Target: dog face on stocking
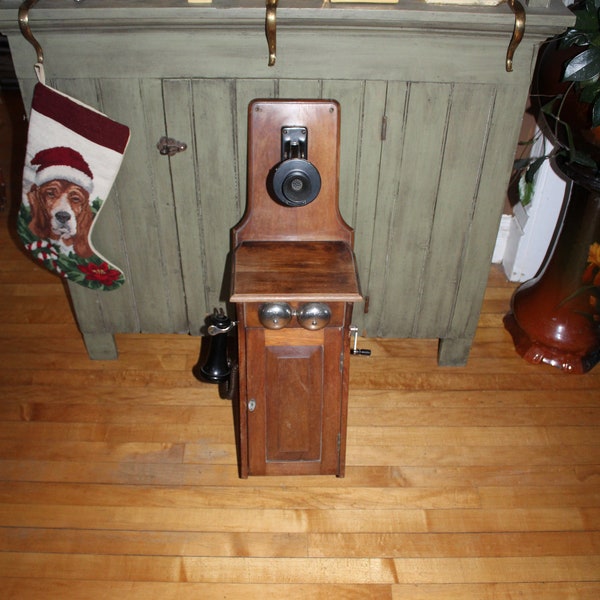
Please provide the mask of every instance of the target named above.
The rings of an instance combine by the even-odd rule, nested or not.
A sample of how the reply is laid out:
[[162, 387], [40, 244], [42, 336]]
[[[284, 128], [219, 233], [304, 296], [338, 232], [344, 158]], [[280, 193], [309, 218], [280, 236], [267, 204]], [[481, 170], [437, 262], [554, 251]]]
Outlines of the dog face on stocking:
[[33, 184], [28, 194], [32, 215], [32, 220], [29, 226], [32, 232], [40, 238], [59, 241], [66, 250], [70, 250], [84, 258], [91, 256], [93, 252], [89, 245], [88, 236], [93, 219], [93, 215], [89, 202], [89, 193], [79, 185], [63, 179], [54, 179], [39, 186]]
[[81, 154], [72, 148], [64, 146], [58, 146], [39, 150], [31, 160], [31, 166], [36, 168], [32, 186], [27, 194], [32, 216], [29, 228], [33, 234], [39, 238], [56, 241], [66, 254], [72, 252], [82, 258], [90, 258], [94, 253], [89, 244], [89, 234], [94, 216], [90, 206], [90, 193], [93, 188], [93, 174], [88, 164]]

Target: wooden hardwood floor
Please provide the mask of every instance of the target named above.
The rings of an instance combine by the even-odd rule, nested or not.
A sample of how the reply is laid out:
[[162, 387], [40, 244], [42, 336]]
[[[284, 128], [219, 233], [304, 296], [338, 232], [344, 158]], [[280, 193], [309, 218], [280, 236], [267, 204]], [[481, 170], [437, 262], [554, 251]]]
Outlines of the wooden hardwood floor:
[[237, 478], [232, 409], [213, 386], [199, 383], [191, 374], [200, 348], [198, 340], [187, 336], [119, 335], [120, 360], [113, 362], [89, 362], [61, 281], [29, 260], [19, 248], [6, 211], [0, 214], [0, 585], [4, 599], [85, 600], [186, 600], [190, 599], [333, 600], [596, 599], [600, 597], [600, 367], [585, 376], [568, 376], [549, 367], [529, 365], [517, 356], [501, 322], [513, 289], [493, 267], [475, 343], [467, 368], [437, 368], [435, 341], [364, 339], [373, 356], [351, 358], [347, 477]]

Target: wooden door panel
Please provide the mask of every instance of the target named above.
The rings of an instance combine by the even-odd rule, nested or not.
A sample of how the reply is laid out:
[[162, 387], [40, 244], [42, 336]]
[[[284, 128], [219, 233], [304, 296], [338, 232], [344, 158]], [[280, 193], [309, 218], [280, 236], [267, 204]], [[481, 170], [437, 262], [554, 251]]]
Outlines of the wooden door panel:
[[321, 443], [323, 399], [323, 346], [272, 346], [265, 349], [267, 379], [265, 383], [266, 425], [266, 461], [319, 461], [321, 454]]

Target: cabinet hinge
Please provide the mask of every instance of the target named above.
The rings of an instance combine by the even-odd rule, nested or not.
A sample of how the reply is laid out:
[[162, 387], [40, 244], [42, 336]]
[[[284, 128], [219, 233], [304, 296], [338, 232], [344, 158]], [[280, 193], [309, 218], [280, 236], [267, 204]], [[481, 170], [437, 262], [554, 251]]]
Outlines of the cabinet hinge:
[[337, 452], [339, 455], [341, 448], [341, 433], [338, 433], [337, 436]]
[[369, 311], [370, 296], [367, 295], [364, 300], [363, 310], [364, 314], [367, 314]]
[[381, 139], [382, 141], [386, 140], [387, 132], [387, 117], [385, 114], [382, 118], [381, 131]]
[[344, 352], [341, 352], [340, 355], [339, 363], [340, 373], [343, 373], [344, 367]]

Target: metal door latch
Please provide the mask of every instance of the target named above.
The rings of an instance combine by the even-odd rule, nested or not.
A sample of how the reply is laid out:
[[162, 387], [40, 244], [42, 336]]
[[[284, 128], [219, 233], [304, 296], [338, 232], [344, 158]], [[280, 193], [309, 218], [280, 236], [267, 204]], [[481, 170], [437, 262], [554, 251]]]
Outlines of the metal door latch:
[[172, 156], [187, 149], [187, 144], [165, 136], [160, 138], [157, 144], [157, 147], [161, 155], [168, 156]]

